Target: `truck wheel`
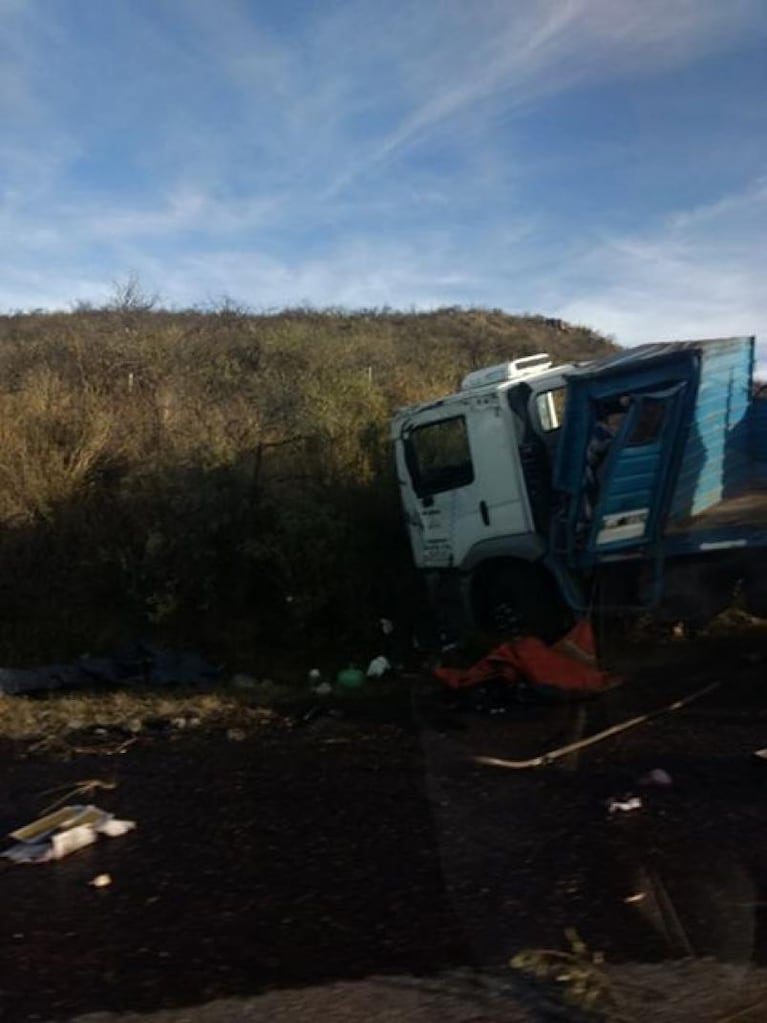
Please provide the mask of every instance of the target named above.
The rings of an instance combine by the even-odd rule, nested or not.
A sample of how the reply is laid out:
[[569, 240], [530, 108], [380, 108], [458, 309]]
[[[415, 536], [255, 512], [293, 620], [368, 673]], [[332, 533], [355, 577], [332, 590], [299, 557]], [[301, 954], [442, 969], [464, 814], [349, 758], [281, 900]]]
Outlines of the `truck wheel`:
[[532, 634], [548, 642], [554, 641], [567, 631], [572, 622], [571, 612], [566, 606], [552, 577], [541, 567], [520, 562], [499, 569], [478, 579], [475, 585], [475, 616], [480, 627], [507, 636]]

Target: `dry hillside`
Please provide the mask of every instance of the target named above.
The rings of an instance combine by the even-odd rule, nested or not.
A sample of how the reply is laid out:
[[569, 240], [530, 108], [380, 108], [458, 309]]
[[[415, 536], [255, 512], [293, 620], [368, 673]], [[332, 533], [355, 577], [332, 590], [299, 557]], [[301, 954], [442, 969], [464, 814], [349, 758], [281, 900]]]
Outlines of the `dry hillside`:
[[388, 423], [392, 407], [450, 391], [468, 369], [546, 349], [557, 361], [600, 355], [610, 343], [587, 329], [535, 316], [514, 317], [498, 311], [447, 309], [424, 313], [289, 310], [260, 316], [228, 305], [209, 312], [161, 310], [129, 293], [105, 308], [80, 308], [70, 313], [22, 313], [0, 317], [0, 542], [3, 570], [0, 586], [0, 664], [64, 657], [153, 630], [198, 642], [225, 655], [244, 644], [350, 642], [362, 636], [376, 614], [389, 612], [408, 587], [409, 567], [391, 471]]

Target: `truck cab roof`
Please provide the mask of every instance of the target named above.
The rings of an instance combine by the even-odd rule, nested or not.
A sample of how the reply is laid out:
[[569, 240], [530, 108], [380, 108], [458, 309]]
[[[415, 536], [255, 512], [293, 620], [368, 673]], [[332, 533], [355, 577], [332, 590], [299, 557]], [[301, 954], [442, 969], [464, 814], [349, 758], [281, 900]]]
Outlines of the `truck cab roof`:
[[554, 365], [546, 352], [498, 364], [471, 372], [464, 377], [459, 390], [441, 398], [398, 408], [394, 414], [393, 433], [396, 438], [401, 420], [412, 418], [420, 413], [434, 409], [506, 392], [522, 383], [528, 385], [532, 391], [546, 390], [546, 384], [551, 383], [562, 386], [564, 376], [588, 364], [569, 363]]

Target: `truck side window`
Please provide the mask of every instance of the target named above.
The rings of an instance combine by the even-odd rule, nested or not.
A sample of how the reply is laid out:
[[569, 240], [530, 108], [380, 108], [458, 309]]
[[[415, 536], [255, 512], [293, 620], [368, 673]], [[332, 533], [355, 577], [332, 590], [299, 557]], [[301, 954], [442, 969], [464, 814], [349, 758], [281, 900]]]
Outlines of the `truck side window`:
[[467, 485], [473, 481], [474, 473], [465, 417], [459, 416], [423, 425], [413, 429], [407, 441], [410, 456], [408, 462], [416, 493], [421, 497]]
[[544, 432], [551, 432], [560, 428], [563, 422], [566, 396], [566, 390], [564, 386], [541, 393], [536, 396], [536, 409], [541, 427]]
[[[666, 406], [663, 401], [652, 398], [643, 398], [638, 418], [625, 444], [628, 448], [652, 444], [659, 439], [663, 426]], [[608, 399], [601, 403], [601, 408], [597, 410], [596, 415], [609, 429], [614, 436], [618, 434], [626, 417], [631, 399], [627, 396], [621, 396], [620, 399]]]
[[643, 400], [639, 416], [630, 437], [627, 442], [629, 446], [637, 446], [655, 443], [659, 438], [664, 423], [666, 404], [658, 399], [647, 398]]

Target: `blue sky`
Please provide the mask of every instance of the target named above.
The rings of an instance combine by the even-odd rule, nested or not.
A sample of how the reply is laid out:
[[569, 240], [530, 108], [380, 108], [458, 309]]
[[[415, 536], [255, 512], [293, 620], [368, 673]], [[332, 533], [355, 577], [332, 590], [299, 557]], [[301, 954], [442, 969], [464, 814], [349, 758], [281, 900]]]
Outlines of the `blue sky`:
[[132, 272], [169, 305], [199, 305], [227, 297], [260, 310], [295, 304], [432, 308], [439, 305], [482, 305], [562, 317], [591, 325], [625, 342], [754, 332], [767, 341], [767, 291], [763, 285], [767, 235], [767, 5], [759, 0], [313, 0], [0, 0], [0, 309], [67, 308], [78, 300], [103, 301]]

